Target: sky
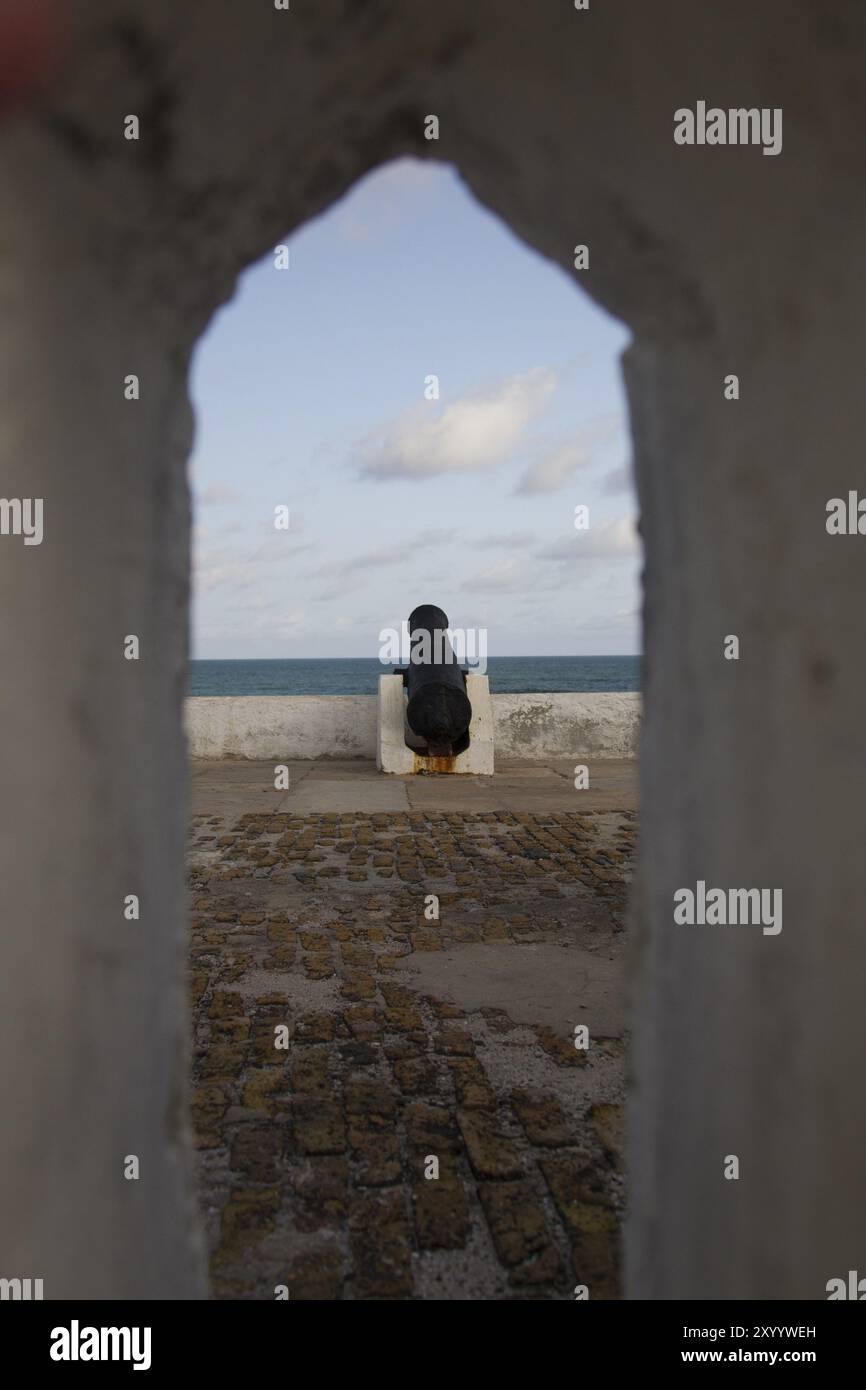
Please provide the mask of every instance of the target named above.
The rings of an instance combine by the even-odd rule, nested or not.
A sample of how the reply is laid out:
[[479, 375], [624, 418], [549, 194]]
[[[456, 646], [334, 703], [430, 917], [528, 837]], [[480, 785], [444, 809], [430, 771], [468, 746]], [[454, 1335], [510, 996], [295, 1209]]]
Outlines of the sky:
[[[378, 168], [324, 214], [287, 237], [288, 269], [277, 268], [275, 251], [240, 276], [234, 298], [217, 313], [196, 348], [190, 382], [197, 428], [190, 468], [194, 511], [193, 658], [379, 656], [382, 630], [398, 628], [419, 602], [443, 607], [453, 629], [486, 629], [487, 656], [639, 653], [640, 554], [631, 471], [631, 445], [618, 358], [630, 339], [627, 328], [593, 304], [572, 276], [527, 247], [473, 198], [451, 165], [402, 159]], [[576, 507], [588, 508], [588, 527], [575, 529]]]

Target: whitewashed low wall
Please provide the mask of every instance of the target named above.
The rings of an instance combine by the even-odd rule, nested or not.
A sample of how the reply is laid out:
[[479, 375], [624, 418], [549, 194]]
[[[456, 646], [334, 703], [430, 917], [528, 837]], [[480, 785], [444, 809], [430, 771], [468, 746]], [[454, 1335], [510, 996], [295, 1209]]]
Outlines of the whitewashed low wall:
[[561, 758], [582, 755], [593, 757], [627, 758], [637, 755], [641, 697], [631, 693], [556, 693], [552, 694], [494, 694], [493, 699], [496, 755], [505, 758]]
[[[195, 758], [286, 759], [374, 759], [376, 754], [376, 696], [349, 696], [190, 697], [186, 703], [186, 730], [190, 755]], [[641, 696], [629, 693], [560, 693], [523, 695], [493, 694], [496, 759], [520, 758], [627, 757], [636, 756]]]

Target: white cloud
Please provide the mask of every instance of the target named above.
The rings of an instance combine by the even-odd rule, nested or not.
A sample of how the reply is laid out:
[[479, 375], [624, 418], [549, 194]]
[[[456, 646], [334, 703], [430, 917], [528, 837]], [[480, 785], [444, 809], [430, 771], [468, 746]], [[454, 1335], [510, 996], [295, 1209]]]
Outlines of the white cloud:
[[495, 549], [499, 548], [524, 549], [536, 541], [537, 536], [530, 532], [513, 532], [498, 534], [489, 534], [472, 542], [474, 549]]
[[265, 595], [260, 589], [252, 592], [246, 592], [241, 600], [227, 603], [222, 610], [227, 613], [266, 613], [273, 610], [275, 603], [274, 595]]
[[295, 533], [288, 531], [279, 531], [273, 529], [265, 535], [268, 537], [249, 554], [250, 563], [280, 564], [297, 556], [318, 548], [316, 542], [308, 541], [301, 544], [293, 544], [290, 539]]
[[412, 557], [413, 551], [409, 545], [404, 544], [400, 546], [391, 546], [372, 551], [368, 551], [343, 560], [328, 563], [311, 572], [309, 576], [313, 578], [334, 577], [347, 577], [351, 575], [364, 574], [370, 570], [385, 568], [406, 562]]
[[272, 532], [272, 538], [253, 549], [208, 549], [204, 543], [208, 535], [207, 528], [196, 527], [196, 531], [192, 569], [194, 590], [200, 594], [207, 593], [225, 584], [230, 584], [237, 588], [247, 588], [263, 579], [263, 567], [284, 564], [302, 553], [316, 548], [314, 541], [295, 546], [287, 542], [288, 533]]
[[450, 544], [454, 539], [454, 534], [450, 529], [426, 529], [411, 540], [406, 541], [398, 545], [389, 545], [326, 564], [309, 573], [308, 577], [317, 578], [336, 577], [346, 579], [350, 577], [357, 583], [356, 575], [365, 575], [368, 571], [406, 564], [416, 559], [423, 558], [428, 547]]
[[421, 479], [450, 474], [490, 471], [511, 458], [528, 424], [545, 410], [555, 389], [556, 375], [551, 368], [535, 368], [524, 374], [507, 378], [492, 386], [467, 393], [439, 409], [434, 403], [419, 403], [383, 429], [367, 436], [357, 447], [355, 462], [361, 475], [378, 479], [394, 478]]
[[197, 594], [203, 594], [213, 590], [224, 584], [231, 584], [237, 589], [249, 587], [257, 581], [258, 575], [249, 561], [233, 552], [223, 551], [216, 551], [196, 556], [193, 565], [193, 588]]
[[531, 580], [530, 568], [524, 558], [510, 557], [486, 569], [479, 572], [465, 580], [462, 586], [463, 590], [474, 594], [481, 593], [525, 593], [530, 586]]
[[587, 530], [577, 530], [533, 553], [535, 559], [568, 562], [580, 559], [623, 558], [635, 555], [639, 552], [640, 545], [635, 518], [626, 516], [618, 519], [590, 525]]
[[528, 467], [515, 490], [517, 494], [534, 495], [553, 492], [561, 489], [567, 484], [578, 469], [585, 467], [589, 460], [589, 450], [585, 440], [579, 437], [559, 444], [547, 451]]
[[258, 635], [265, 635], [270, 638], [281, 639], [294, 638], [308, 631], [308, 625], [305, 610], [297, 608], [279, 612], [274, 615], [262, 615], [252, 624]]

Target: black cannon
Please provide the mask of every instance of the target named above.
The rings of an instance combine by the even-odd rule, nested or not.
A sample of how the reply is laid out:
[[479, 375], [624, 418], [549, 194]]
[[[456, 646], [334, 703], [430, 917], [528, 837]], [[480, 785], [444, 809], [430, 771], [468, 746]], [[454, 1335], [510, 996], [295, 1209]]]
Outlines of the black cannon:
[[407, 719], [410, 729], [427, 742], [428, 756], [436, 758], [450, 758], [464, 751], [469, 746], [469, 731], [472, 709], [466, 690], [465, 673], [458, 664], [448, 633], [448, 618], [441, 609], [433, 605], [421, 605], [414, 610], [409, 618], [410, 650], [410, 666], [396, 669], [394, 674], [401, 674], [408, 694]]

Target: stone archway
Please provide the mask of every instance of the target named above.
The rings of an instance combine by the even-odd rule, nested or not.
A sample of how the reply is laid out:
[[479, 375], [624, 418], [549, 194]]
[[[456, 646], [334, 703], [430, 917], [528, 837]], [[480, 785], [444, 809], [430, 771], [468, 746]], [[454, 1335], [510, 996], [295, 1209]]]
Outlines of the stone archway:
[[[90, 0], [72, 17], [56, 75], [0, 129], [4, 186], [0, 274], [6, 328], [0, 346], [3, 495], [45, 499], [45, 541], [38, 548], [0, 539], [6, 677], [0, 687], [5, 772], [0, 803], [0, 869], [7, 911], [0, 972], [0, 1030], [5, 1090], [0, 1222], [9, 1274], [44, 1277], [48, 1297], [197, 1297], [204, 1288], [184, 1154], [185, 1023], [181, 999], [183, 772], [180, 708], [186, 656], [188, 498], [183, 470], [192, 428], [184, 380], [191, 346], [243, 267], [389, 155], [426, 152], [424, 115], [440, 116], [439, 158], [454, 159], [477, 196], [542, 253], [570, 269], [575, 242], [592, 248], [582, 285], [635, 331], [626, 366], [646, 552], [647, 713], [642, 762], [643, 859], [635, 903], [636, 949], [629, 1294], [639, 1297], [821, 1297], [825, 1280], [850, 1268], [866, 1234], [858, 1193], [866, 1123], [857, 1085], [865, 1028], [860, 998], [866, 943], [857, 919], [866, 877], [856, 837], [864, 655], [859, 539], [826, 536], [825, 501], [851, 488], [864, 426], [859, 364], [866, 332], [864, 291], [849, 266], [866, 221], [862, 156], [864, 19], [847, 0], [731, 4], [697, 14], [687, 0], [537, 6], [322, 3], [294, 7]], [[780, 936], [672, 928], [672, 892], [698, 881], [782, 887], [787, 910]], [[673, 111], [700, 100], [784, 108], [784, 152], [675, 146]], [[740, 1156], [740, 1183], [722, 1181], [723, 1157]], [[125, 1154], [141, 1157], [141, 1181], [123, 1181]], [[124, 922], [123, 899], [140, 894], [141, 921]], [[722, 639], [740, 636], [740, 662], [722, 660]], [[723, 377], [738, 373], [742, 399], [724, 401]], [[122, 139], [126, 114], [140, 117], [140, 141]], [[140, 660], [122, 659], [126, 635], [140, 637]], [[123, 398], [128, 373], [141, 380], [140, 400]]]

